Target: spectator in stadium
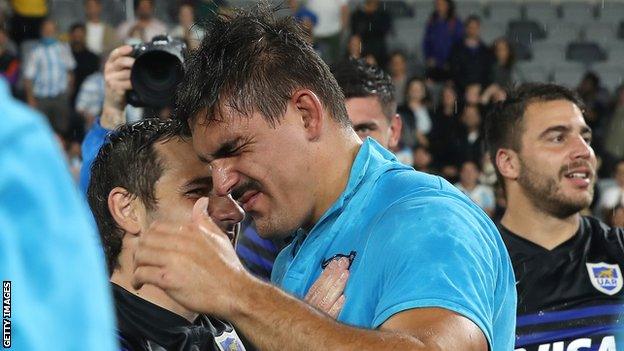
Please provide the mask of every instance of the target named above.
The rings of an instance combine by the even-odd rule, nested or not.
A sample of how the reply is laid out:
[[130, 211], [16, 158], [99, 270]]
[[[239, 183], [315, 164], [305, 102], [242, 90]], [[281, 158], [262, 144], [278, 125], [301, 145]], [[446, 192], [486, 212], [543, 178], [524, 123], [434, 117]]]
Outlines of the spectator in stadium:
[[87, 77], [99, 70], [101, 61], [99, 57], [88, 49], [86, 43], [86, 28], [84, 24], [80, 23], [75, 23], [70, 26], [69, 36], [71, 51], [76, 63], [74, 70], [74, 82], [76, 89], [74, 89], [70, 99], [71, 106], [74, 106], [78, 89]]
[[600, 157], [604, 154], [604, 137], [606, 132], [606, 128], [608, 124], [610, 98], [609, 93], [605, 88], [601, 86], [600, 78], [593, 71], [587, 71], [582, 78], [576, 90], [586, 106], [584, 114], [588, 126], [592, 129], [594, 137], [594, 143], [592, 146], [597, 155]]
[[85, 12], [87, 20], [85, 25], [86, 29], [86, 45], [89, 50], [97, 55], [102, 55], [109, 52], [114, 48], [120, 44], [117, 34], [112, 26], [101, 19], [102, 9], [102, 0], [87, 0], [84, 2], [85, 6]]
[[390, 76], [380, 68], [369, 64], [362, 60], [350, 60], [341, 62], [333, 67], [332, 72], [344, 95], [347, 113], [353, 127], [358, 136], [364, 141], [369, 136], [377, 141], [380, 145], [389, 150], [396, 150], [401, 134], [402, 123], [400, 117], [397, 113], [397, 107], [395, 99], [395, 93]]
[[69, 96], [74, 88], [74, 80], [73, 73], [76, 63], [68, 46], [64, 43], [59, 42], [56, 38], [56, 25], [52, 20], [46, 19], [41, 26], [41, 38], [37, 46], [33, 48], [24, 63], [24, 83], [27, 101], [29, 105], [38, 109], [46, 115], [55, 131], [63, 135], [68, 132], [70, 119]]
[[5, 78], [10, 85], [11, 89], [15, 94], [15, 88], [18, 81], [19, 76], [20, 66], [19, 61], [17, 57], [16, 52], [11, 50], [11, 44], [9, 39], [5, 30], [0, 25], [0, 76]]
[[154, 0], [134, 0], [134, 5], [135, 19], [123, 22], [118, 28], [117, 31], [118, 38], [123, 41], [134, 37], [138, 32], [140, 36], [140, 41], [145, 42], [150, 41], [154, 36], [166, 34], [167, 28], [165, 24], [154, 16]]
[[363, 57], [362, 52], [362, 44], [361, 37], [358, 35], [351, 35], [349, 38], [348, 42], [347, 47], [346, 59], [359, 59]]
[[434, 167], [439, 170], [441, 175], [448, 180], [454, 181], [458, 174], [458, 169], [457, 165], [461, 162], [461, 155], [457, 153], [462, 127], [459, 118], [458, 101], [456, 92], [452, 85], [446, 83], [441, 92], [440, 105], [434, 109], [434, 113], [432, 121], [432, 129], [430, 136], [431, 151], [433, 156]]
[[[160, 248], [176, 229], [164, 222], [146, 233], [135, 254], [134, 285], [155, 284], [188, 308], [229, 318], [259, 349], [333, 350], [346, 347], [359, 350], [404, 349], [489, 350], [512, 349], [515, 296], [513, 276], [504, 246], [491, 221], [463, 194], [442, 179], [421, 173], [398, 163], [392, 154], [371, 139], [361, 142], [349, 122], [341, 91], [326, 65], [306, 43], [301, 30], [290, 18], [277, 19], [265, 9], [260, 8], [216, 20], [188, 65], [188, 73], [179, 88], [177, 117], [190, 128], [196, 153], [211, 166], [215, 192], [219, 195], [232, 194], [253, 217], [260, 234], [266, 237], [283, 237], [300, 228], [294, 240], [278, 257], [272, 276], [274, 282], [296, 296], [303, 296], [324, 265], [339, 257], [348, 257], [351, 262], [346, 302], [337, 322], [316, 312], [270, 284], [264, 283], [244, 271], [225, 237], [203, 213], [197, 222], [183, 226], [184, 238], [164, 256]], [[189, 249], [202, 254], [191, 257]]]
[[11, 0], [11, 5], [13, 12], [10, 23], [11, 32], [10, 36], [15, 43], [19, 46], [21, 46], [22, 42], [29, 40], [36, 40], [40, 38], [42, 24], [48, 15], [48, 4], [47, 0]]
[[[10, 318], [4, 317], [5, 329], [9, 321], [12, 333], [4, 334], [3, 346], [8, 349], [38, 351], [54, 349], [108, 351], [118, 350], [114, 335], [114, 318], [110, 294], [106, 281], [105, 267], [96, 231], [84, 202], [76, 190], [54, 137], [41, 115], [13, 98], [4, 79], [0, 77], [0, 114], [2, 121], [0, 132], [0, 191], [2, 195], [0, 199], [0, 255], [3, 259], [0, 274], [4, 282], [4, 299], [10, 298]], [[5, 286], [8, 281], [13, 287]]]
[[[592, 349], [613, 350], [621, 344], [621, 302], [623, 297], [621, 268], [624, 263], [623, 235], [621, 230], [613, 230], [594, 218], [581, 216], [580, 211], [588, 207], [592, 201], [597, 161], [591, 145], [592, 133], [583, 117], [583, 104], [581, 99], [568, 89], [550, 84], [526, 84], [511, 93], [509, 99], [502, 103], [488, 116], [487, 129], [488, 144], [507, 198], [507, 208], [499, 226], [514, 265], [518, 294], [518, 309], [516, 349], [527, 350], [587, 348]], [[587, 311], [593, 311], [590, 318], [585, 318]]]
[[481, 39], [480, 33], [481, 27], [481, 21], [478, 16], [472, 15], [467, 18], [465, 22], [465, 34], [463, 40], [455, 43], [451, 50], [449, 58], [449, 64], [452, 78], [460, 92], [464, 91], [469, 84], [480, 84], [483, 88], [488, 86], [493, 63], [493, 58], [490, 50]]
[[511, 88], [514, 82], [518, 81], [519, 75], [518, 71], [515, 66], [515, 57], [513, 49], [508, 39], [504, 37], [502, 37], [495, 40], [491, 48], [494, 58], [494, 64], [491, 66], [490, 77], [491, 84], [495, 84], [504, 89]]
[[296, 21], [300, 23], [307, 34], [308, 42], [316, 49], [319, 54], [323, 54], [319, 49], [318, 45], [314, 41], [314, 36], [313, 31], [318, 22], [318, 18], [316, 14], [308, 9], [306, 5], [297, 0], [289, 0], [289, 6]]
[[85, 124], [85, 130], [89, 130], [95, 121], [97, 116], [100, 116], [105, 96], [105, 85], [103, 73], [99, 71], [92, 74], [85, 79], [79, 90], [76, 98], [75, 107], [76, 112], [81, 116]]
[[436, 172], [432, 167], [432, 156], [428, 148], [422, 145], [417, 145], [412, 149], [413, 157], [412, 155], [414, 169], [418, 171], [431, 174], [435, 174]]
[[313, 30], [314, 42], [318, 44], [324, 60], [329, 64], [336, 63], [340, 58], [340, 43], [343, 32], [348, 29], [349, 13], [348, 0], [308, 0], [306, 3], [307, 8], [316, 15], [318, 21]]
[[479, 105], [481, 101], [482, 95], [482, 86], [478, 83], [472, 83], [465, 87], [464, 86], [462, 105]]
[[481, 175], [481, 171], [477, 162], [473, 161], [466, 161], [462, 163], [460, 170], [460, 181], [454, 185], [464, 193], [491, 217], [493, 217], [495, 209], [495, 198], [493, 189], [487, 185], [481, 184], [478, 182]]
[[615, 165], [613, 175], [614, 181], [615, 179], [615, 184], [605, 189], [600, 198], [598, 204], [600, 213], [604, 218], [608, 218], [607, 215], [612, 209], [619, 205], [624, 205], [624, 159], [618, 161]]
[[392, 82], [395, 88], [395, 93], [398, 107], [405, 103], [406, 84], [407, 85], [409, 71], [407, 65], [407, 60], [404, 53], [400, 51], [396, 51], [390, 54], [388, 66], [388, 72], [392, 78]]
[[616, 160], [620, 159], [624, 159], [624, 133], [624, 85], [620, 85], [615, 91], [613, 112], [609, 120], [609, 122], [605, 137], [605, 150], [609, 157]]
[[184, 3], [180, 5], [178, 13], [178, 24], [170, 31], [170, 35], [174, 38], [178, 38], [186, 43], [188, 48], [192, 50], [198, 47], [205, 33], [202, 27], [195, 24], [195, 20], [194, 9], [191, 3]]
[[380, 7], [380, 0], [365, 0], [364, 4], [357, 8], [352, 14], [350, 19], [351, 33], [359, 35], [362, 41], [362, 46], [363, 54], [373, 56], [380, 67], [385, 67], [388, 60], [388, 54], [387, 50], [386, 37], [392, 27], [392, 19], [388, 13]]
[[434, 0], [435, 5], [435, 9], [429, 18], [423, 40], [423, 50], [425, 58], [427, 70], [427, 77], [436, 81], [445, 81], [451, 78], [448, 61], [453, 45], [463, 39], [463, 25], [460, 19], [456, 16], [455, 9], [455, 4], [453, 0]]
[[607, 218], [606, 223], [611, 227], [617, 227], [621, 228], [624, 227], [624, 206], [622, 205], [617, 205], [616, 207], [611, 210], [606, 218]]
[[462, 131], [460, 135], [459, 148], [456, 153], [461, 154], [461, 162], [468, 161], [480, 162], [484, 154], [484, 145], [482, 131], [482, 119], [480, 109], [478, 105], [466, 105], [463, 110], [461, 115]]
[[429, 109], [430, 100], [427, 88], [424, 80], [415, 76], [408, 81], [405, 97], [405, 104], [398, 107], [398, 112], [401, 116], [403, 127], [400, 141], [401, 147], [413, 148], [417, 144], [429, 146], [429, 141], [428, 137], [432, 128], [432, 122], [431, 113]]

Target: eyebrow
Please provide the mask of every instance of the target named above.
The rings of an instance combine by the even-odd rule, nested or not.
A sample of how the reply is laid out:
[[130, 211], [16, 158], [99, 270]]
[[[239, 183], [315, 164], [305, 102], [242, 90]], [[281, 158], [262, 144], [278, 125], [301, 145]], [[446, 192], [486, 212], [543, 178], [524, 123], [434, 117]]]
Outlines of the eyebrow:
[[373, 127], [378, 126], [378, 124], [374, 122], [370, 121], [372, 122], [364, 122], [356, 124], [353, 125], [353, 129], [355, 129], [365, 127]]
[[203, 186], [208, 185], [211, 189], [212, 187], [212, 177], [210, 176], [204, 176], [206, 177], [201, 177], [195, 178], [184, 184], [183, 188], [187, 189], [196, 186], [200, 185]]
[[[562, 125], [556, 125], [558, 126], [553, 126], [548, 128], [544, 131], [541, 133], [539, 137], [541, 138], [545, 137], [548, 133], [556, 132], [569, 133], [572, 129], [571, 127]], [[580, 134], [592, 134], [592, 129], [588, 126], [586, 125], [581, 127], [581, 131]]]
[[199, 160], [203, 163], [211, 163], [214, 159], [223, 158], [231, 155], [234, 150], [241, 144], [243, 138], [239, 136], [221, 143], [220, 147], [213, 153], [209, 156], [198, 154], [197, 156]]

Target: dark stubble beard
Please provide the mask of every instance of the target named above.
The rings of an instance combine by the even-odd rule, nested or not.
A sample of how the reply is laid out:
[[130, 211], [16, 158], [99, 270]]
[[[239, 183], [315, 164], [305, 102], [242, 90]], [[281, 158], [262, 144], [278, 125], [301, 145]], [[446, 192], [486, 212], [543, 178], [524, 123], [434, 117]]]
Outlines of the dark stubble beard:
[[[561, 219], [567, 218], [577, 213], [590, 205], [593, 194], [593, 184], [590, 184], [590, 200], [584, 199], [572, 199], [560, 193], [559, 179], [554, 177], [543, 174], [532, 168], [520, 159], [521, 167], [518, 182], [524, 193], [535, 207], [545, 213]], [[563, 169], [558, 173], [562, 175], [564, 171]]]

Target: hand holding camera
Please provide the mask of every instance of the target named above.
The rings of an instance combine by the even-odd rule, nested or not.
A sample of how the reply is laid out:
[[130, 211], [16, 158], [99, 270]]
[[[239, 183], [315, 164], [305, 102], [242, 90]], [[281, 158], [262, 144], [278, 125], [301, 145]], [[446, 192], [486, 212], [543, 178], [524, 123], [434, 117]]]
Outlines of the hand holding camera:
[[105, 91], [105, 99], [100, 123], [104, 128], [112, 129], [125, 122], [124, 110], [127, 103], [139, 107], [147, 107], [160, 108], [173, 105], [176, 88], [184, 76], [184, 52], [186, 48], [185, 44], [180, 41], [172, 39], [166, 36], [155, 36], [150, 43], [143, 43], [132, 46], [126, 45], [119, 47], [112, 51], [104, 67]]

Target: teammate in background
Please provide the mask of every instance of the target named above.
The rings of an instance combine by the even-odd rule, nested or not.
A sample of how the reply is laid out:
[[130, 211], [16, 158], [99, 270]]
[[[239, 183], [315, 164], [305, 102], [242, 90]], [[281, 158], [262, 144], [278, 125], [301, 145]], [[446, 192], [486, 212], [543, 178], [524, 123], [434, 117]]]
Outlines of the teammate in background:
[[[367, 64], [364, 60], [350, 59], [339, 63], [333, 67], [332, 72], [345, 96], [345, 103], [348, 116], [356, 133], [364, 141], [370, 136], [387, 149], [394, 150], [397, 146], [401, 133], [402, 121], [396, 111], [397, 107], [394, 87], [390, 76], [378, 67]], [[259, 236], [251, 219], [245, 220], [237, 248], [237, 252], [244, 265], [257, 276], [268, 280], [273, 267], [273, 263], [279, 252], [289, 242], [284, 240], [274, 240], [264, 239]]]
[[580, 211], [591, 204], [596, 176], [596, 157], [591, 146], [592, 132], [584, 120], [582, 101], [572, 92], [562, 87], [550, 84], [528, 84], [520, 87], [494, 109], [487, 119], [487, 143], [507, 198], [507, 208], [499, 227], [512, 259], [517, 280], [518, 306], [516, 349], [529, 351], [589, 349], [607, 351], [624, 346], [621, 336], [624, 320], [622, 280], [622, 266], [624, 262], [623, 237], [621, 229], [611, 229], [594, 218], [581, 216]]
[[[106, 97], [102, 118], [97, 127], [102, 130], [91, 135], [92, 145], [98, 147], [87, 153], [98, 158], [87, 160], [89, 181], [88, 198], [102, 238], [108, 263], [117, 314], [120, 343], [128, 350], [161, 350], [192, 350], [195, 346], [202, 350], [217, 350], [235, 345], [241, 348], [241, 342], [230, 324], [215, 318], [189, 311], [172, 300], [161, 290], [148, 284], [139, 290], [133, 289], [130, 283], [134, 250], [141, 235], [154, 220], [166, 220], [173, 223], [185, 223], [191, 220], [193, 205], [201, 196], [209, 196], [209, 203], [198, 207], [201, 211], [205, 211], [233, 241], [239, 228], [235, 225], [244, 217], [242, 211], [230, 196], [215, 196], [212, 191], [212, 181], [209, 168], [196, 158], [189, 139], [182, 136], [179, 122], [170, 120], [147, 119], [128, 126], [123, 116], [125, 91], [131, 88], [129, 72], [135, 60], [128, 56], [132, 47], [124, 46], [114, 50], [105, 65]], [[341, 295], [348, 276], [347, 265], [337, 261], [324, 271], [311, 293], [306, 296], [306, 301], [335, 318], [340, 310], [345, 299]], [[118, 129], [113, 132], [101, 126]]]
[[3, 282], [4, 302], [10, 302], [9, 311], [5, 309], [3, 347], [13, 350], [43, 351], [52, 349], [108, 351], [117, 350], [114, 333], [114, 315], [106, 279], [104, 261], [96, 231], [85, 203], [76, 190], [58, 144], [40, 114], [14, 99], [5, 80], [0, 78], [0, 114], [3, 118], [0, 130], [0, 187], [0, 254], [2, 262], [0, 272]]
[[390, 76], [379, 67], [367, 64], [364, 60], [349, 59], [334, 66], [332, 72], [345, 97], [345, 104], [348, 116], [356, 133], [364, 141], [369, 135], [388, 150], [395, 150], [401, 135], [402, 122], [400, 117], [397, 113], [397, 106], [394, 87]]
[[[295, 296], [303, 296], [328, 262], [346, 256], [351, 264], [345, 304], [337, 322], [317, 312], [286, 293], [251, 276], [240, 263], [226, 237], [207, 216], [182, 226], [161, 222], [151, 227], [135, 252], [134, 285], [153, 284], [162, 288], [172, 298], [188, 308], [231, 320], [260, 350], [377, 350], [381, 349], [420, 350], [510, 350], [513, 346], [516, 297], [511, 263], [495, 226], [481, 210], [448, 182], [400, 164], [390, 152], [369, 138], [363, 143], [351, 127], [341, 90], [325, 64], [306, 41], [301, 29], [289, 18], [277, 19], [262, 6], [252, 11], [238, 11], [232, 17], [220, 16], [213, 21], [201, 45], [188, 61], [187, 74], [179, 89], [177, 118], [186, 122], [193, 135], [193, 147], [199, 158], [211, 165], [215, 192], [223, 196], [231, 194], [253, 218], [262, 237], [283, 237], [298, 231], [294, 241], [278, 256], [271, 280]], [[172, 235], [176, 235], [176, 247], [167, 247]]]

